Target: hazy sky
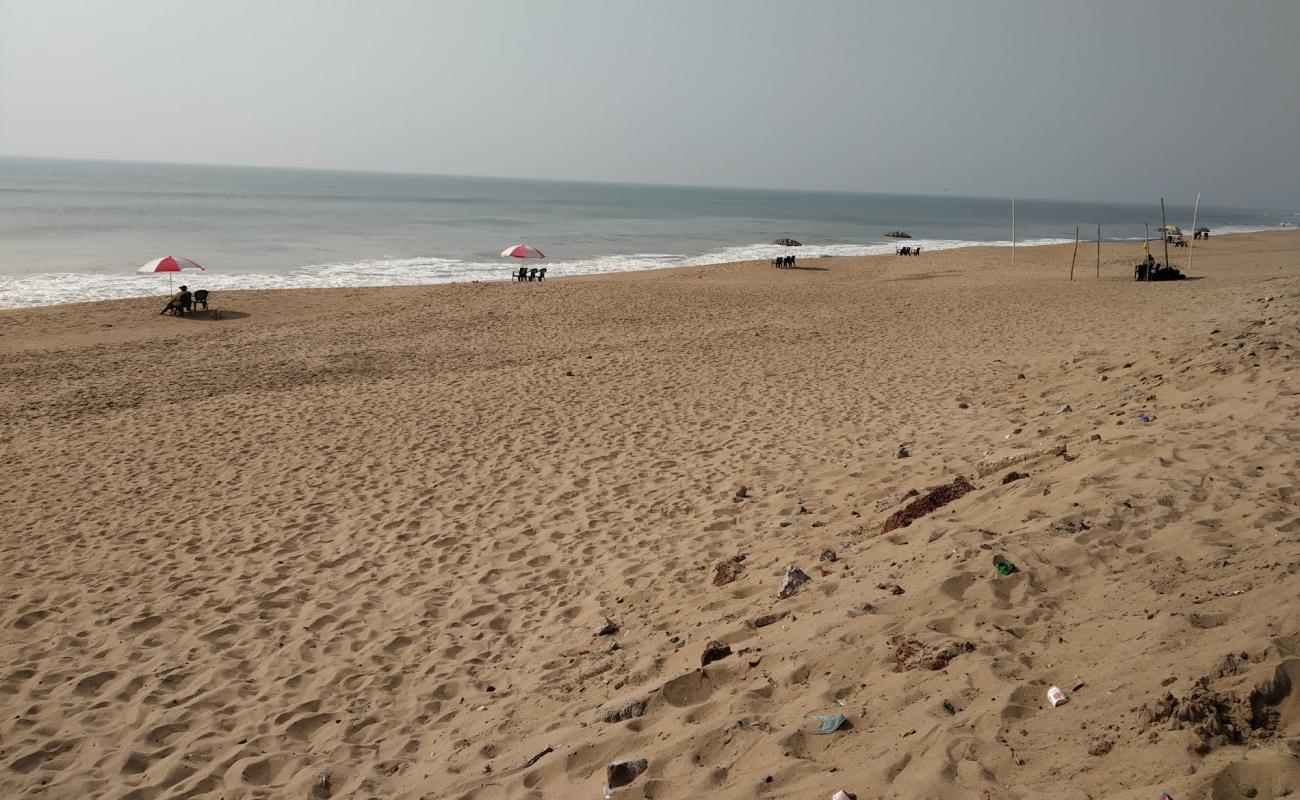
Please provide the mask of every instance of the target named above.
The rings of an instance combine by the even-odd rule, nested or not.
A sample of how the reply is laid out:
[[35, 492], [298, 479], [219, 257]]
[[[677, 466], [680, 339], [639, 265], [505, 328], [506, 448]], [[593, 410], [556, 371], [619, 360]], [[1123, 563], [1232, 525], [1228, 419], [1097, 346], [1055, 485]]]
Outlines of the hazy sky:
[[0, 0], [0, 154], [360, 169], [614, 181], [821, 189], [1149, 201], [1160, 194], [1186, 202], [1199, 190], [1210, 204], [1300, 207], [1300, 0], [1055, 2], [854, 2], [730, 0], [595, 1], [235, 0]]

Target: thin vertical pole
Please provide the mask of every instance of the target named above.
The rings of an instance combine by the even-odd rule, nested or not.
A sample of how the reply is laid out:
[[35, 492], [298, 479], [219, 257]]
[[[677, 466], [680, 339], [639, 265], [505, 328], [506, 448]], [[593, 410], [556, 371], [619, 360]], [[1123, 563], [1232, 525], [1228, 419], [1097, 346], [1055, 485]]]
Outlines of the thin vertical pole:
[[1162, 227], [1164, 230], [1164, 248], [1166, 260], [1165, 265], [1166, 269], [1170, 267], [1169, 252], [1168, 248], [1169, 238], [1164, 199], [1161, 197], [1162, 217]]
[[1076, 224], [1076, 239], [1072, 258], [1070, 274], [1070, 281], [1072, 281], [1076, 262], [1079, 242], [1079, 226]]
[[1197, 223], [1199, 208], [1199, 203], [1201, 194], [1198, 192], [1196, 198], [1194, 209], [1193, 226], [1193, 240], [1189, 245], [1189, 256], [1187, 269], [1189, 275], [1191, 268], [1193, 258], [1194, 244], [1198, 235]]
[[1097, 277], [1099, 280], [1100, 274], [1100, 264], [1101, 242], [1101, 225], [1098, 223], [1097, 234], [1097, 258], [1096, 263]]
[[1016, 243], [1015, 228], [1015, 199], [1014, 194], [1011, 197], [1011, 264], [1013, 268], [1015, 265], [1015, 248]]

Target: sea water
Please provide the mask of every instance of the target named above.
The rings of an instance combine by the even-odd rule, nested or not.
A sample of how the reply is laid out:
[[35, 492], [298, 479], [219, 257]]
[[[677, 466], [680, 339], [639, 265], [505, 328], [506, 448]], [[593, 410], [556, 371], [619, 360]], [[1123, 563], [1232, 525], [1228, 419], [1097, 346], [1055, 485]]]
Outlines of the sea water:
[[[136, 276], [137, 266], [165, 255], [187, 256], [208, 267], [205, 273], [184, 273], [185, 283], [210, 290], [411, 285], [463, 281], [505, 280], [520, 262], [498, 256], [505, 247], [524, 242], [543, 250], [549, 277], [764, 259], [792, 253], [802, 258], [889, 253], [900, 243], [884, 234], [901, 228], [914, 238], [904, 243], [932, 250], [982, 244], [1010, 244], [1010, 199], [608, 184], [404, 174], [9, 158], [0, 158], [0, 309], [165, 293], [166, 275]], [[1160, 205], [1016, 199], [1016, 239], [1020, 245], [1072, 242], [1076, 223], [1085, 239], [1095, 237], [1098, 222], [1105, 240], [1139, 240], [1160, 225]], [[1219, 233], [1267, 229], [1297, 222], [1294, 211], [1219, 208], [1203, 203], [1198, 221]], [[1189, 204], [1170, 204], [1168, 220], [1190, 231], [1193, 211]], [[804, 243], [793, 251], [770, 243], [787, 236]]]

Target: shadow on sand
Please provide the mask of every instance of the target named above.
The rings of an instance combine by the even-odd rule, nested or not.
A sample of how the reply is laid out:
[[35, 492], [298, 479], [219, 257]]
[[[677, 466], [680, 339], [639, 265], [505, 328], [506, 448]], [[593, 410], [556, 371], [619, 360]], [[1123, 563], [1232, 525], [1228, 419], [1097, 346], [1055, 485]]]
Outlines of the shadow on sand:
[[[250, 316], [248, 313], [219, 308], [221, 319], [214, 319], [210, 314], [210, 312], [201, 310], [195, 312], [191, 312], [180, 316], [168, 315], [163, 315], [179, 321], [194, 322], [217, 323], [237, 319], [242, 319]], [[212, 309], [215, 311], [219, 309]]]

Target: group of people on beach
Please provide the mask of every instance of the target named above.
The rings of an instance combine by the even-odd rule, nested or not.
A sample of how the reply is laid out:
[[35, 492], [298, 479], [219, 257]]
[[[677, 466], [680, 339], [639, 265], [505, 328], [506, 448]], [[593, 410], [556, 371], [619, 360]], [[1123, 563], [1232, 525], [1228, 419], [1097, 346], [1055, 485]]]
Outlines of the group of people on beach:
[[167, 304], [159, 315], [171, 314], [179, 316], [192, 312], [202, 305], [203, 310], [208, 310], [208, 290], [189, 291], [187, 286], [182, 285], [176, 293], [170, 296]]
[[1206, 228], [1197, 228], [1194, 232], [1194, 240], [1208, 240], [1210, 232], [1210, 229]]

